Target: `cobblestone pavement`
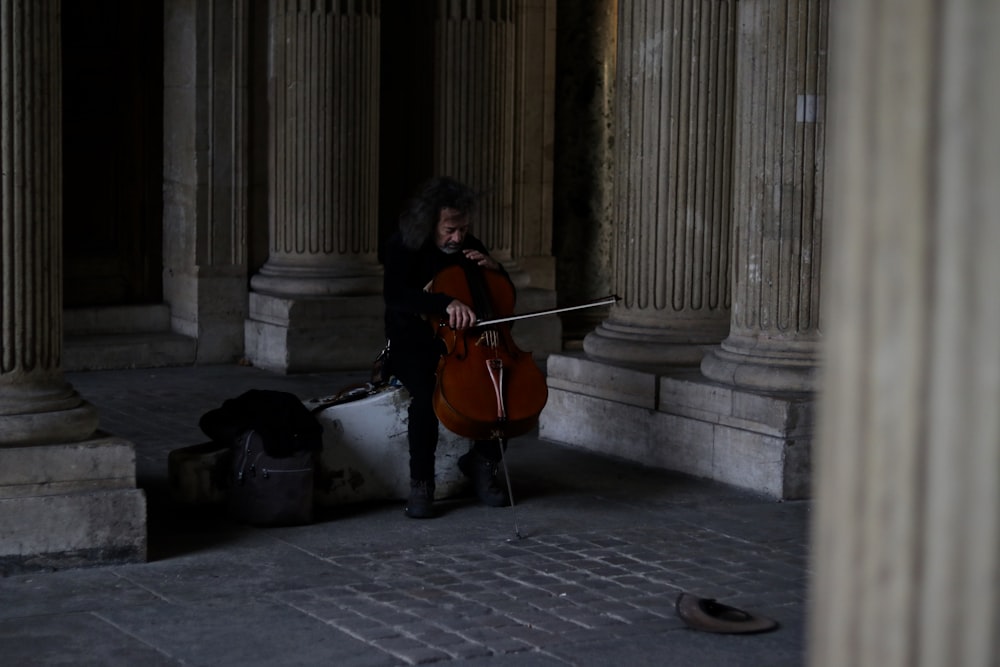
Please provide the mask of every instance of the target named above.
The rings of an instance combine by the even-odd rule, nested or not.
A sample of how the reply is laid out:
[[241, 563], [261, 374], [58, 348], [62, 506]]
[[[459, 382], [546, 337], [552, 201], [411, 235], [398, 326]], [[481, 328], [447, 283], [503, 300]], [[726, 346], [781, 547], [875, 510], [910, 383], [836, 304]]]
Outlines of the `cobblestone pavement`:
[[[0, 665], [324, 665], [367, 666], [429, 664], [496, 665], [672, 665], [787, 666], [804, 664], [809, 502], [777, 503], [718, 484], [613, 460], [530, 437], [513, 440], [507, 455], [517, 507], [485, 508], [468, 497], [447, 501], [440, 519], [417, 521], [404, 518], [400, 500], [325, 510], [310, 526], [262, 529], [241, 526], [212, 511], [188, 512], [172, 506], [166, 493], [166, 453], [205, 440], [196, 425], [201, 414], [252, 387], [285, 390], [304, 398], [328, 395], [365, 377], [349, 373], [281, 376], [246, 367], [216, 367], [71, 373], [67, 378], [101, 413], [101, 427], [136, 443], [138, 475], [149, 501], [149, 563], [43, 572], [13, 572], [0, 579]], [[674, 599], [684, 590], [778, 619], [779, 630], [761, 635], [725, 635], [699, 632], [686, 627], [674, 613]]]

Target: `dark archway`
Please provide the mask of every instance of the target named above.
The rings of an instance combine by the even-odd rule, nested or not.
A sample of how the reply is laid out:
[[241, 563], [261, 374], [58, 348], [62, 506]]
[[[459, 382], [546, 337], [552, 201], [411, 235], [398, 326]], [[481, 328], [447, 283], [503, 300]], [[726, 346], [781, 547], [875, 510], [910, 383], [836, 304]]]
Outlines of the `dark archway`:
[[162, 200], [163, 0], [97, 0], [62, 3], [63, 82], [64, 304], [68, 307], [153, 303], [162, 300]]

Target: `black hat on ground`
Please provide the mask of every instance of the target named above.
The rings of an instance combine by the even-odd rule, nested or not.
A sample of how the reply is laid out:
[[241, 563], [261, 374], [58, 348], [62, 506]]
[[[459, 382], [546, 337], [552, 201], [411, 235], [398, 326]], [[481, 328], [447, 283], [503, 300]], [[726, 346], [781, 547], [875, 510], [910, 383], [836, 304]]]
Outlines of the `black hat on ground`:
[[709, 598], [701, 598], [688, 593], [681, 593], [676, 600], [675, 607], [678, 616], [690, 627], [694, 629], [709, 632], [735, 634], [745, 634], [766, 632], [778, 628], [778, 623], [774, 620], [723, 604]]

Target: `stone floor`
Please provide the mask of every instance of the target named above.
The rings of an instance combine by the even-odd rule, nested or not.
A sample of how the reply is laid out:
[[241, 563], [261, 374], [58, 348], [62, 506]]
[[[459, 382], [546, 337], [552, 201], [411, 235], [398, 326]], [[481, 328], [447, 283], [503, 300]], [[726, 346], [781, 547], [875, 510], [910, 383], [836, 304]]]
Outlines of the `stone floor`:
[[[58, 570], [34, 562], [35, 571], [7, 571], [0, 581], [0, 665], [339, 665], [347, 667], [424, 664], [501, 665], [573, 665], [788, 666], [804, 664], [809, 501], [775, 502], [714, 483], [612, 460], [530, 436], [511, 441], [508, 461], [517, 507], [488, 509], [465, 497], [443, 503], [443, 516], [433, 520], [407, 520], [398, 500], [324, 510], [313, 525], [263, 529], [236, 524], [217, 511], [186, 511], [171, 503], [166, 484], [167, 452], [205, 440], [197, 425], [200, 415], [250, 388], [283, 389], [304, 398], [329, 395], [365, 377], [348, 373], [282, 376], [239, 365], [210, 367], [68, 373], [67, 378], [100, 412], [102, 429], [130, 439], [136, 444], [138, 476], [149, 500], [149, 562]], [[674, 599], [685, 590], [776, 619], [778, 630], [760, 635], [723, 635], [690, 630], [675, 614]]]

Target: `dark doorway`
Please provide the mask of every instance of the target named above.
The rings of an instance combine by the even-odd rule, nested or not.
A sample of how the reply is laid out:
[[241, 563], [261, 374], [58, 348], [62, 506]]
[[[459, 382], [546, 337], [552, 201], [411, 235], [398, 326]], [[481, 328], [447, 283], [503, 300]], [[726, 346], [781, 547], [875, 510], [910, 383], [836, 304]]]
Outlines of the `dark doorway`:
[[380, 238], [383, 242], [396, 229], [401, 206], [405, 199], [415, 194], [418, 185], [433, 176], [433, 112], [435, 3], [407, 0], [388, 0], [382, 3], [381, 32], [380, 199]]
[[163, 0], [92, 0], [62, 3], [63, 84], [64, 304], [69, 307], [154, 303], [162, 300], [162, 180]]

